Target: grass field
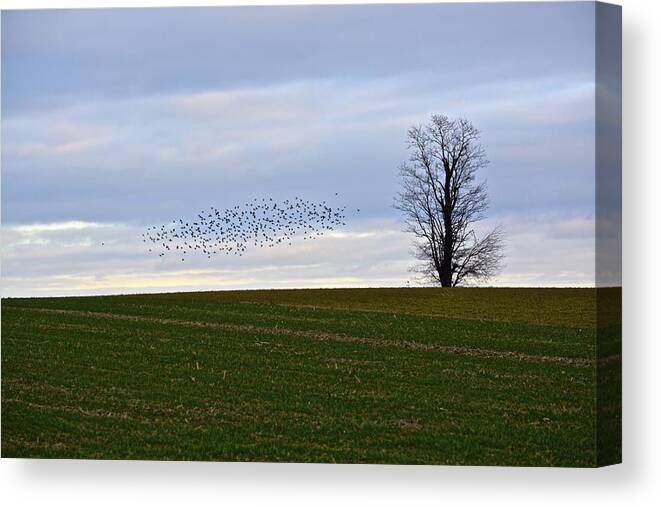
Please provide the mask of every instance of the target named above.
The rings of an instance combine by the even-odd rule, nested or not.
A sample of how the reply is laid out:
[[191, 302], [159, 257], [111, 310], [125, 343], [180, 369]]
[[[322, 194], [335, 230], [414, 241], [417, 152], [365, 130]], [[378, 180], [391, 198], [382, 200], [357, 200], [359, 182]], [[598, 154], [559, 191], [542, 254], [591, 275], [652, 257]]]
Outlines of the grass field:
[[[596, 411], [596, 300], [594, 289], [354, 289], [214, 292], [94, 297], [7, 299], [2, 300], [2, 457], [92, 458], [125, 459], [567, 466], [595, 466], [597, 414], [616, 419], [620, 409], [617, 401]], [[604, 399], [618, 400], [619, 379], [618, 332], [610, 342], [599, 342], [600, 370], [609, 378]], [[614, 460], [620, 451], [614, 448], [599, 458], [599, 462]], [[605, 431], [617, 431], [618, 424], [604, 425]]]

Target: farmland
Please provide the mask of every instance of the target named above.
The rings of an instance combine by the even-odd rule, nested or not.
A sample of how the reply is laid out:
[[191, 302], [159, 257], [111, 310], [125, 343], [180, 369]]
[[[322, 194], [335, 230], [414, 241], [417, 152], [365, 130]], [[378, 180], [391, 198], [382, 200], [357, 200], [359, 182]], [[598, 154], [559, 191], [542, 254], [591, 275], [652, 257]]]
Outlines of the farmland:
[[[596, 346], [597, 306], [594, 289], [334, 289], [210, 292], [87, 297], [2, 299], [2, 456], [13, 457], [431, 464], [569, 466], [590, 466], [618, 459], [619, 447], [598, 458], [595, 447], [597, 414], [614, 421], [619, 413], [619, 333]], [[596, 372], [611, 379], [602, 386], [603, 399], [613, 402], [595, 410]], [[604, 424], [604, 432], [619, 432], [617, 424]], [[597, 351], [603, 363], [596, 369]], [[619, 304], [619, 291], [610, 298]]]

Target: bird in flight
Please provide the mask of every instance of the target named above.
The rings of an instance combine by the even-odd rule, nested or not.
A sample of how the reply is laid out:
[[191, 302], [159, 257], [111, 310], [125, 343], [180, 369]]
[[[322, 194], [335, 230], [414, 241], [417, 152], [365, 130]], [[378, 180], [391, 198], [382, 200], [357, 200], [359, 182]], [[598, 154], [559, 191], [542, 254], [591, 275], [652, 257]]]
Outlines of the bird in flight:
[[159, 226], [149, 226], [142, 236], [143, 242], [150, 246], [149, 251], [162, 257], [170, 253], [177, 253], [183, 263], [187, 254], [200, 254], [210, 259], [222, 255], [243, 256], [249, 249], [268, 248], [285, 245], [291, 246], [294, 239], [302, 236], [305, 241], [314, 240], [333, 230], [346, 225], [345, 207], [332, 207], [324, 201], [317, 202], [296, 197], [277, 202], [273, 197], [255, 198], [246, 203], [221, 210], [213, 206], [196, 214], [192, 220], [178, 218]]

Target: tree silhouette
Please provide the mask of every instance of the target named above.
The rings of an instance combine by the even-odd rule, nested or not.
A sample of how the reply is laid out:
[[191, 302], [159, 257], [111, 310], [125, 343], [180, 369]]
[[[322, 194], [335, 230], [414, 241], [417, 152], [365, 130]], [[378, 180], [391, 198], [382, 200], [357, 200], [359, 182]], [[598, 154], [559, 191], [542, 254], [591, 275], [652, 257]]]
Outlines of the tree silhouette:
[[414, 254], [422, 263], [416, 267], [426, 278], [445, 287], [454, 287], [470, 281], [482, 281], [494, 276], [502, 269], [503, 251], [503, 232], [499, 226], [480, 238], [474, 228], [475, 223], [483, 219], [489, 205], [485, 182], [476, 183], [476, 172], [488, 164], [483, 147], [479, 144], [480, 132], [466, 119], [451, 119], [443, 115], [432, 115], [428, 124], [410, 128], [408, 132], [408, 148], [411, 154], [409, 162], [400, 165], [401, 191], [397, 194], [395, 207], [402, 212], [406, 226], [405, 230], [415, 235]]

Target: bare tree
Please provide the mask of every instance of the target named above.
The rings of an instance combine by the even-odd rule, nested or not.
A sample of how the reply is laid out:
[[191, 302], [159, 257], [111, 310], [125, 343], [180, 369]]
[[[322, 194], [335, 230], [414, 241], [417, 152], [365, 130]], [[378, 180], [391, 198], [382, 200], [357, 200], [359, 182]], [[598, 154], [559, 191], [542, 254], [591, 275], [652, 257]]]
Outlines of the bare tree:
[[467, 119], [451, 119], [442, 115], [432, 115], [431, 120], [427, 125], [410, 128], [408, 132], [408, 147], [411, 153], [410, 160], [399, 168], [402, 180], [401, 191], [397, 194], [395, 207], [403, 213], [407, 231], [415, 235], [414, 254], [422, 263], [418, 268], [427, 278], [445, 287], [454, 287], [463, 283], [488, 279], [498, 273], [502, 267], [503, 253], [503, 231], [497, 227], [483, 237], [478, 237], [473, 225], [484, 218], [489, 205], [485, 183], [476, 183], [476, 172], [488, 164], [483, 147], [479, 143], [480, 132]]

